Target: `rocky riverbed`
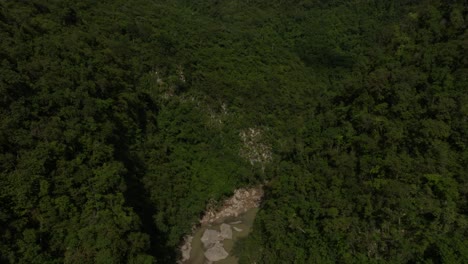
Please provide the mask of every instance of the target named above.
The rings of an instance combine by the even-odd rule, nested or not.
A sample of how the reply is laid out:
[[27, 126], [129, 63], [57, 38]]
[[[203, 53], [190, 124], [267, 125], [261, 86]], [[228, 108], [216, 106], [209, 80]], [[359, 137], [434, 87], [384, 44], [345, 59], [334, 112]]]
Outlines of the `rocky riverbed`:
[[237, 263], [237, 258], [229, 254], [237, 239], [243, 237], [247, 236], [250, 231], [262, 197], [263, 193], [261, 186], [248, 189], [239, 189], [235, 191], [233, 196], [226, 200], [220, 208], [207, 210], [205, 214], [200, 221], [200, 225], [195, 231], [192, 236], [187, 236], [184, 244], [181, 248], [182, 256], [180, 263], [189, 264], [202, 264], [206, 263], [227, 264], [232, 264]]

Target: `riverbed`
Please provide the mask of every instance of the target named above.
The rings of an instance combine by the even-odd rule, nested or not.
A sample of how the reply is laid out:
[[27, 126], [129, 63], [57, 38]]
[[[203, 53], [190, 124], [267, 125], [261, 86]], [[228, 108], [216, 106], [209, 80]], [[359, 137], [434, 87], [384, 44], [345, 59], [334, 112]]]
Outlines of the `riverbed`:
[[231, 254], [234, 245], [239, 238], [246, 237], [250, 233], [256, 215], [259, 209], [257, 208], [251, 208], [244, 213], [236, 217], [228, 217], [224, 219], [220, 219], [212, 224], [202, 226], [195, 230], [191, 244], [192, 248], [190, 254], [190, 259], [183, 263], [192, 264], [201, 264], [208, 263], [204, 255], [205, 250], [201, 238], [206, 229], [210, 229], [220, 231], [221, 224], [229, 224], [232, 229], [232, 239], [226, 239], [222, 241], [224, 249], [229, 253], [228, 257], [222, 260], [214, 262], [212, 263], [221, 264], [237, 264], [238, 260], [237, 257]]

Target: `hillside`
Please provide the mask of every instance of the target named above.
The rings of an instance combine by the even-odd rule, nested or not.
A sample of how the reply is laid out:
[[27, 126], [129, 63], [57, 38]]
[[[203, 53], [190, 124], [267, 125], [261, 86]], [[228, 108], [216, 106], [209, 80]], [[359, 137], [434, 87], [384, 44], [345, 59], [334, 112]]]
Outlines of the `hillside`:
[[265, 193], [251, 234], [236, 244], [234, 251], [240, 263], [464, 263], [468, 258], [468, 59], [467, 3], [460, 0], [387, 1], [295, 0], [232, 0], [157, 0], [9, 1], [0, 1], [0, 263], [175, 263], [180, 257], [179, 247], [208, 207], [216, 206], [238, 188], [264, 184]]

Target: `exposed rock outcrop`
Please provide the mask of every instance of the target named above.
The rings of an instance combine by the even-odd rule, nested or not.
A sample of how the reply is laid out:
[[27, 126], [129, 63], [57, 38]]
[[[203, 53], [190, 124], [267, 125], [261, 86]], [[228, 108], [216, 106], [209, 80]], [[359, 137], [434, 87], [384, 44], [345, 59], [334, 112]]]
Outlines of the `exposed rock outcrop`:
[[258, 128], [250, 128], [240, 132], [240, 137], [243, 143], [243, 146], [240, 151], [240, 156], [246, 158], [253, 165], [257, 163], [261, 165], [264, 170], [264, 165], [272, 161], [272, 150], [271, 145], [266, 143], [264, 139], [262, 130]]
[[250, 209], [258, 207], [260, 203], [261, 199], [263, 195], [263, 190], [261, 185], [257, 187], [248, 189], [242, 188], [235, 191], [233, 196], [225, 201], [223, 205], [220, 209], [216, 210], [212, 209], [208, 209], [203, 217], [199, 222], [203, 225], [214, 223], [220, 220], [225, 219], [231, 217], [236, 217]]

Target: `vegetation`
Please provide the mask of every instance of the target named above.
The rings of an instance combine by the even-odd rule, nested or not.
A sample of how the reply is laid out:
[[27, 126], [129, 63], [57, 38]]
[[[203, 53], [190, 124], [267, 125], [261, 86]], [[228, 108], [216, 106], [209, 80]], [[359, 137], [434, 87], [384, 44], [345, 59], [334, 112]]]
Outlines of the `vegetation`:
[[[0, 1], [0, 263], [175, 263], [181, 238], [188, 233], [208, 204], [230, 194], [237, 187], [267, 181], [265, 200], [254, 224], [254, 232], [235, 248], [242, 263], [463, 263], [468, 257], [468, 104], [467, 7], [465, 1], [427, 0], [422, 1], [258, 0], [243, 1], [159, 0]], [[260, 144], [272, 147], [272, 162], [250, 162], [242, 153], [241, 132], [251, 128], [261, 132]]]

